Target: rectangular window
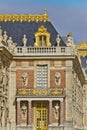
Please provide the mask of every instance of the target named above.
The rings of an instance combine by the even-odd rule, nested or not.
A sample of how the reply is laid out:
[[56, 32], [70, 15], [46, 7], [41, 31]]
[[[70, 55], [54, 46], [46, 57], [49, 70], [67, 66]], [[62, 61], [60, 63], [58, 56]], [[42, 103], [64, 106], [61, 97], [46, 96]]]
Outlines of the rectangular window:
[[65, 52], [65, 48], [61, 48], [61, 51], [62, 53]]
[[48, 87], [48, 65], [37, 65], [36, 71], [37, 75], [36, 80], [37, 84], [37, 88], [44, 88]]

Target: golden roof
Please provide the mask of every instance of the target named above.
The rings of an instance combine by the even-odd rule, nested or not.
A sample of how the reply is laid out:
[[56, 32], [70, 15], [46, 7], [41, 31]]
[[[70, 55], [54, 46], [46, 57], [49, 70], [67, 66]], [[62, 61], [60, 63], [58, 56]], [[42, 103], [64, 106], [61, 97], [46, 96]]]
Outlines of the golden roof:
[[13, 22], [17, 21], [22, 22], [28, 21], [27, 22], [35, 21], [36, 22], [42, 21], [47, 22], [45, 21], [50, 21], [50, 20], [47, 14], [46, 9], [44, 9], [44, 14], [34, 14], [36, 15], [32, 14], [34, 15], [28, 14], [0, 14], [0, 21], [4, 21], [5, 22], [9, 21]]
[[80, 45], [77, 45], [78, 53], [79, 56], [86, 56], [87, 54], [87, 43], [84, 41], [82, 41]]
[[83, 49], [81, 50], [87, 49], [87, 43], [84, 41], [82, 41], [80, 45], [77, 46], [78, 49]]

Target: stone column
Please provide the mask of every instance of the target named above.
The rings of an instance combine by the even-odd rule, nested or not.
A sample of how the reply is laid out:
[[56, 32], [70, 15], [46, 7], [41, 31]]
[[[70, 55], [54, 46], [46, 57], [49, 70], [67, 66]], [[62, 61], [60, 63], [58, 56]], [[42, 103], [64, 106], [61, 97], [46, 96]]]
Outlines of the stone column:
[[50, 99], [49, 104], [49, 125], [52, 124], [52, 101]]
[[17, 118], [17, 125], [21, 124], [20, 123], [20, 101], [17, 101], [17, 116], [16, 114]]
[[[66, 99], [66, 118], [65, 116], [66, 120], [66, 121], [71, 122], [72, 120], [72, 81], [73, 83], [72, 79], [72, 75], [73, 77], [72, 72], [72, 68], [70, 67], [69, 66], [66, 70], [66, 96], [67, 94]], [[70, 63], [71, 63], [71, 62], [70, 61]]]
[[66, 71], [65, 69], [66, 77], [66, 89], [65, 87], [66, 91], [65, 105], [65, 118], [64, 127], [65, 125], [64, 130], [72, 130], [73, 128], [72, 127], [73, 123], [72, 116], [73, 118], [72, 111], [72, 93], [73, 79], [72, 69], [73, 67], [73, 62], [69, 60], [70, 61], [66, 61]]
[[65, 110], [64, 105], [64, 101], [60, 101], [60, 125], [63, 125], [64, 124], [64, 120], [65, 116], [64, 118], [65, 114]]
[[31, 125], [32, 121], [31, 120], [31, 101], [28, 101], [28, 125]]

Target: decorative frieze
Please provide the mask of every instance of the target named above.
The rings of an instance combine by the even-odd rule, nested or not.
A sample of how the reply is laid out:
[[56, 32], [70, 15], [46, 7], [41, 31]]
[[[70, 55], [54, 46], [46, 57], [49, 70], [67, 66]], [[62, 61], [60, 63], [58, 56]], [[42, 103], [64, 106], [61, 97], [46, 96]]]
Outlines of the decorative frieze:
[[39, 88], [35, 89], [27, 89], [21, 88], [17, 90], [17, 96], [22, 95], [23, 96], [27, 95], [28, 96], [64, 96], [64, 90], [63, 89], [59, 89], [55, 88], [56, 89], [43, 89]]

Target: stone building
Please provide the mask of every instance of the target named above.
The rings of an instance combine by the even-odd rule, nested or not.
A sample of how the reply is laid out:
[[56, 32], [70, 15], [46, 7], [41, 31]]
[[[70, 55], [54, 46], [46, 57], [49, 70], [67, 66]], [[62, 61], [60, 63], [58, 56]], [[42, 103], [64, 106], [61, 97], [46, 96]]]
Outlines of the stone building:
[[87, 114], [84, 114], [86, 109], [86, 105], [85, 104], [86, 98], [84, 90], [86, 83], [85, 77], [82, 68], [81, 64], [83, 63], [80, 58], [78, 49], [73, 40], [71, 32], [68, 34], [65, 42], [56, 30], [52, 24], [45, 10], [44, 9], [44, 14], [32, 15], [19, 15], [15, 14], [9, 15], [0, 15], [0, 27], [1, 25], [0, 32], [0, 128], [3, 130], [78, 130], [86, 128], [86, 122]]
[[84, 100], [83, 105], [84, 119], [84, 130], [86, 130], [87, 128], [87, 43], [84, 41], [82, 41], [81, 44], [80, 43], [77, 47], [78, 51], [78, 57], [83, 71], [85, 78], [85, 82], [83, 87], [84, 89]]

